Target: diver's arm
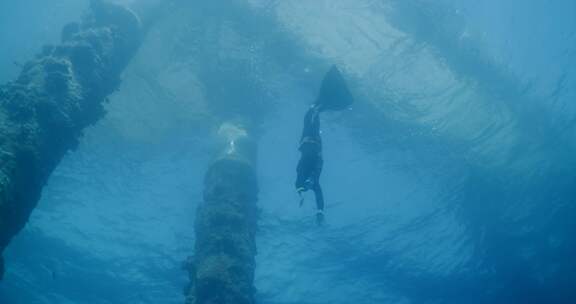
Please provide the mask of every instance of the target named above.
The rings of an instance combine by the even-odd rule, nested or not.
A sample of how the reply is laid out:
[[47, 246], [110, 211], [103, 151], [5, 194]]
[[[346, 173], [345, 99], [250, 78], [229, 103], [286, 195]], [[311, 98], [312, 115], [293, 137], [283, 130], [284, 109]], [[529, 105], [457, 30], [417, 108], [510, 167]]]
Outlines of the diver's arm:
[[316, 221], [318, 225], [322, 225], [324, 222], [324, 202], [323, 193], [321, 187], [317, 182], [314, 188], [314, 189], [316, 200], [317, 207], [316, 216]]
[[313, 190], [315, 194], [317, 210], [319, 211], [323, 211], [324, 209], [324, 201], [323, 192], [321, 187], [320, 184], [316, 183], [313, 189]]

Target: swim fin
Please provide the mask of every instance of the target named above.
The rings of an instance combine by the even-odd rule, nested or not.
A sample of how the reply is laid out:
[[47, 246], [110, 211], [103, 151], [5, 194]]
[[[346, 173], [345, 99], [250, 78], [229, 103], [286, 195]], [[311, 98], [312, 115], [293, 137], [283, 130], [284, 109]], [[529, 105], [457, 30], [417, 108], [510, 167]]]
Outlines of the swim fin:
[[353, 102], [353, 98], [339, 69], [334, 64], [324, 78], [322, 82], [318, 97], [315, 103], [320, 106], [322, 110], [343, 110], [349, 107]]

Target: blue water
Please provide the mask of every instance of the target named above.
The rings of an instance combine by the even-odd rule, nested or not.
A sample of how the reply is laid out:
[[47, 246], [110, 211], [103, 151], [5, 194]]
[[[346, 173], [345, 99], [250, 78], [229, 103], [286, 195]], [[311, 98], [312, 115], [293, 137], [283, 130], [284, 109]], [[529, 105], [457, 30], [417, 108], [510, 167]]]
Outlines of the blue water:
[[[87, 130], [78, 150], [69, 152], [51, 178], [26, 228], [15, 238], [5, 254], [7, 273], [0, 285], [0, 303], [99, 303], [182, 303], [187, 276], [180, 264], [193, 253], [195, 208], [202, 198], [202, 177], [214, 152], [212, 137], [216, 129], [205, 93], [206, 85], [243, 89], [238, 99], [247, 95], [262, 124], [259, 142], [260, 211], [256, 281], [259, 304], [417, 303], [446, 304], [576, 303], [576, 238], [576, 1], [370, 0], [280, 1], [246, 0], [176, 3], [160, 16], [125, 74], [121, 89], [111, 97], [106, 118]], [[315, 226], [312, 196], [301, 209], [292, 187], [298, 158], [297, 144], [304, 112], [316, 93], [322, 75], [333, 62], [341, 67], [357, 100], [352, 110], [322, 116], [325, 165], [322, 178], [327, 203], [326, 226]], [[1, 0], [0, 9], [0, 82], [17, 78], [19, 65], [35, 54], [45, 43], [56, 43], [62, 25], [79, 18], [88, 1]], [[151, 7], [155, 0], [120, 1], [138, 10], [143, 3]], [[223, 94], [224, 101], [236, 105], [234, 90]]]

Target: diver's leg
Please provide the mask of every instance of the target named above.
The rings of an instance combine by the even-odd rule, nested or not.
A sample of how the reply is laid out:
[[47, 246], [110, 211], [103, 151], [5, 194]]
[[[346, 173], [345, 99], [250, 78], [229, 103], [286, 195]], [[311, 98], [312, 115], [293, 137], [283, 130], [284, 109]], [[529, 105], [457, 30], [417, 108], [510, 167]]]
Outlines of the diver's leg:
[[316, 107], [311, 107], [305, 115], [304, 122], [303, 133], [302, 131], [301, 142], [305, 137], [316, 138], [320, 137], [320, 129], [319, 112]]

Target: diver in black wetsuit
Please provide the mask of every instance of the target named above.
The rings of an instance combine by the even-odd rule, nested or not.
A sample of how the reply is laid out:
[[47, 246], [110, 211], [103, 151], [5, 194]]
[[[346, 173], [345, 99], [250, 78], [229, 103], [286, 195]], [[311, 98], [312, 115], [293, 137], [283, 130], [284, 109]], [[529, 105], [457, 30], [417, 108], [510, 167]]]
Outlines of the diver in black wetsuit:
[[303, 202], [302, 193], [311, 189], [315, 193], [317, 212], [316, 217], [319, 224], [323, 223], [324, 200], [322, 190], [319, 181], [323, 163], [322, 154], [322, 143], [320, 135], [320, 119], [319, 114], [322, 107], [317, 104], [313, 104], [306, 113], [304, 121], [304, 126], [300, 142], [299, 150], [301, 153], [301, 157], [297, 167], [297, 177], [295, 185], [298, 193], [301, 197], [300, 206]]
[[301, 157], [297, 167], [297, 177], [295, 185], [298, 193], [301, 198], [300, 205], [303, 205], [302, 192], [312, 190], [315, 194], [317, 211], [316, 215], [317, 223], [322, 224], [324, 217], [324, 199], [322, 189], [320, 185], [319, 180], [323, 165], [322, 150], [322, 142], [320, 134], [320, 112], [327, 111], [337, 111], [346, 109], [353, 103], [353, 99], [340, 72], [336, 66], [332, 67], [323, 79], [319, 94], [316, 100], [307, 111], [304, 120], [304, 125], [299, 147], [301, 153]]

